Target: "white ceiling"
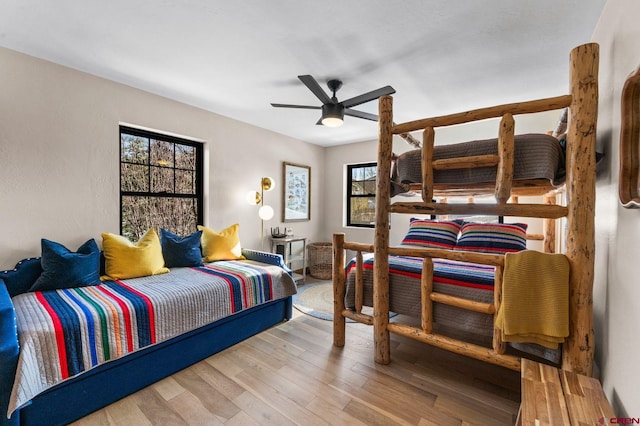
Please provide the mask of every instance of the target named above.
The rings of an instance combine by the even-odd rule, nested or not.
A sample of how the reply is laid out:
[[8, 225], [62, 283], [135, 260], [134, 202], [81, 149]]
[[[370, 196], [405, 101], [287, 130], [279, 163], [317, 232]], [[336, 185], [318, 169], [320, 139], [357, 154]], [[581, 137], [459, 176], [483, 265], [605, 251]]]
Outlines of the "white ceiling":
[[[326, 146], [374, 139], [377, 134], [377, 123], [347, 116], [342, 127], [332, 129], [315, 124], [321, 113], [315, 110], [271, 108], [270, 102], [320, 106], [320, 102], [295, 76], [308, 73], [316, 77], [324, 89], [327, 79], [338, 77], [345, 83], [337, 96], [340, 101], [387, 85], [394, 86], [394, 119], [398, 122], [496, 104], [568, 93], [569, 51], [576, 46], [589, 41], [606, 0], [394, 0], [309, 1], [305, 0], [58, 0], [54, 1], [3, 0], [0, 6], [0, 45], [173, 99], [308, 142]], [[375, 114], [378, 103], [374, 101], [354, 108]]]

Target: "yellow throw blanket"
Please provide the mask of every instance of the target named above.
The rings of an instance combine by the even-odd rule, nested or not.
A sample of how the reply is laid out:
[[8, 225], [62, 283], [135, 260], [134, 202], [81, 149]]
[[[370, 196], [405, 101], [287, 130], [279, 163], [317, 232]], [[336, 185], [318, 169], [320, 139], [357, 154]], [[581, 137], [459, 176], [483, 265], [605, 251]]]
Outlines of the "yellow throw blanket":
[[502, 302], [496, 318], [496, 327], [501, 330], [502, 338], [504, 342], [530, 342], [554, 349], [569, 335], [569, 262], [563, 254], [549, 254], [531, 250], [525, 250], [520, 252], [506, 254], [502, 287]]

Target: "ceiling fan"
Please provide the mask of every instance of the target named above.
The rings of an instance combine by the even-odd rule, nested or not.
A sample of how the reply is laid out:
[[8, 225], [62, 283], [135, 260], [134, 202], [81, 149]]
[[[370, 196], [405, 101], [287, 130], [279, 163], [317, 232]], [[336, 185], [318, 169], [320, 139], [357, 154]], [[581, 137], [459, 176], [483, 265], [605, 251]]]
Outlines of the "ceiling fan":
[[343, 124], [344, 115], [375, 121], [379, 121], [377, 115], [351, 109], [353, 107], [373, 100], [385, 95], [393, 94], [396, 91], [390, 86], [386, 86], [340, 102], [336, 97], [336, 93], [342, 85], [342, 81], [337, 79], [331, 79], [326, 83], [332, 93], [330, 98], [311, 75], [301, 75], [297, 77], [316, 95], [316, 97], [322, 102], [322, 106], [312, 106], [270, 103], [274, 107], [310, 109], [322, 109], [322, 115], [320, 119], [316, 124], [321, 124], [330, 127], [336, 127]]

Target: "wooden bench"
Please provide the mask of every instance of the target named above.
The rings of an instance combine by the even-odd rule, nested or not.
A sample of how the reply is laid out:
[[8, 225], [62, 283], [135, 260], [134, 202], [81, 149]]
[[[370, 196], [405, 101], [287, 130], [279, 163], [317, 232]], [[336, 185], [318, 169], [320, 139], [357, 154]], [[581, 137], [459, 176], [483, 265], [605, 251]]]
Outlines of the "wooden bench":
[[600, 418], [604, 419], [603, 423], [608, 424], [610, 418], [616, 417], [606, 397], [600, 383], [597, 379], [562, 370], [522, 358], [521, 378], [521, 406], [517, 424], [525, 426], [532, 425], [596, 425], [600, 423]]

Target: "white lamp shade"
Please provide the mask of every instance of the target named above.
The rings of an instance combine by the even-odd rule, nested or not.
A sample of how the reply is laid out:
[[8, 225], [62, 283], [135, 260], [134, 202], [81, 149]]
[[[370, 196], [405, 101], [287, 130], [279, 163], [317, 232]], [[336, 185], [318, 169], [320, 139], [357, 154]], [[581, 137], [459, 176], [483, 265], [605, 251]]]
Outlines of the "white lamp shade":
[[337, 117], [324, 117], [321, 122], [324, 126], [331, 127], [338, 127], [342, 125], [343, 124], [343, 120]]
[[274, 212], [273, 208], [267, 205], [263, 205], [265, 206], [260, 207], [258, 214], [259, 214], [260, 219], [265, 220], [269, 220], [274, 217]]

